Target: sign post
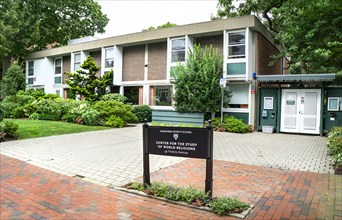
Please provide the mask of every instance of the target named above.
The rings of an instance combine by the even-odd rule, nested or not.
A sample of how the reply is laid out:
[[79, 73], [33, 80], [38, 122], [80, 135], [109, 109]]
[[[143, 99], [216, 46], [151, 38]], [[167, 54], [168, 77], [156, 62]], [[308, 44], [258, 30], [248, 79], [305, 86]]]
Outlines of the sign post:
[[145, 122], [143, 125], [143, 165], [144, 167], [143, 176], [144, 188], [150, 184], [149, 154], [195, 158], [206, 159], [206, 169], [205, 192], [208, 193], [210, 198], [212, 197], [213, 181], [213, 129], [211, 125], [211, 121], [209, 121], [209, 125], [205, 128], [170, 127], [156, 126], [150, 126]]

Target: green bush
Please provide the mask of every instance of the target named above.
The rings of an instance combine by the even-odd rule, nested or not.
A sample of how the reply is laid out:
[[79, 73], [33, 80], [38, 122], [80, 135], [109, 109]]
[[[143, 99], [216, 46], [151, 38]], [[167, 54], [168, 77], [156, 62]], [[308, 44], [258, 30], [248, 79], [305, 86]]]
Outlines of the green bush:
[[32, 96], [28, 95], [17, 95], [15, 96], [7, 96], [3, 99], [2, 103], [16, 103], [20, 105], [21, 106], [25, 105], [29, 103], [31, 103], [36, 99]]
[[99, 120], [100, 120], [100, 114], [97, 110], [89, 109], [89, 110], [82, 112], [81, 116], [82, 118], [83, 123], [84, 125], [93, 126], [97, 125]]
[[25, 118], [26, 116], [24, 109], [24, 106], [20, 106], [18, 107], [13, 110], [11, 114], [12, 118]]
[[4, 117], [4, 113], [1, 105], [0, 106], [0, 123], [2, 121]]
[[224, 127], [226, 131], [234, 133], [246, 133], [250, 132], [250, 130], [249, 126], [244, 123], [243, 123], [242, 119], [238, 119], [232, 116], [228, 116], [230, 117], [224, 118], [223, 122], [225, 126]]
[[29, 89], [25, 91], [22, 90], [18, 91], [17, 95], [27, 95], [32, 96], [36, 99], [38, 99], [44, 96], [45, 94], [44, 89]]
[[122, 118], [121, 118], [117, 116], [112, 116], [108, 119], [107, 120], [105, 124], [106, 125], [110, 127], [117, 128], [121, 128], [125, 126], [125, 123]]
[[30, 120], [41, 120], [41, 118], [40, 114], [36, 113], [32, 113], [29, 117]]
[[61, 120], [63, 115], [68, 112], [68, 105], [66, 100], [60, 98], [58, 99], [42, 99], [37, 102], [37, 108], [36, 113], [40, 114], [42, 120], [50, 120], [57, 121]]
[[0, 104], [3, 111], [3, 117], [6, 118], [11, 118], [12, 116], [12, 114], [13, 110], [21, 106], [19, 105], [21, 104], [10, 102], [4, 102], [0, 103]]
[[222, 197], [218, 197], [210, 201], [209, 205], [216, 214], [221, 215], [225, 215], [229, 213], [238, 213], [248, 209], [249, 207], [250, 206], [242, 202], [235, 198]]
[[52, 99], [52, 100], [56, 99], [60, 99], [61, 97], [59, 95], [53, 94], [46, 94], [41, 98], [46, 99]]
[[7, 135], [9, 137], [16, 137], [17, 135], [17, 131], [19, 127], [20, 126], [16, 123], [11, 121], [4, 121], [3, 124], [0, 129], [4, 135], [5, 136]]
[[128, 100], [128, 98], [117, 93], [109, 93], [111, 94], [106, 94], [101, 97], [100, 100], [103, 101], [118, 101], [124, 103]]
[[140, 121], [140, 123], [144, 121], [144, 118], [145, 120], [146, 118], [149, 123], [152, 119], [152, 109], [147, 105], [140, 105], [142, 106], [137, 106], [133, 107], [133, 111], [132, 111], [135, 116], [137, 116], [138, 120], [139, 123]]
[[137, 117], [132, 113], [132, 108], [131, 106], [118, 101], [98, 101], [93, 105], [93, 109], [97, 110], [100, 114], [102, 119], [106, 122], [110, 121], [108, 122], [111, 124], [116, 124], [120, 125], [121, 123], [119, 119], [117, 119], [117, 117], [121, 118], [125, 125], [129, 122], [135, 122], [137, 121]]
[[342, 127], [336, 127], [332, 129], [332, 131], [328, 134], [327, 145], [329, 154], [331, 155], [333, 164], [337, 169], [342, 168]]

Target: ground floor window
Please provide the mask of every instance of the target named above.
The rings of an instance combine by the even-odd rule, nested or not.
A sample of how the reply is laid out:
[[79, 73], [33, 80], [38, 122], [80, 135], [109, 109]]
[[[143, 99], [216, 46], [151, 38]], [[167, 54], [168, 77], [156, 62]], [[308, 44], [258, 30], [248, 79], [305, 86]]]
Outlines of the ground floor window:
[[249, 98], [249, 84], [230, 84], [226, 87], [231, 91], [232, 96], [230, 101], [229, 104], [229, 108], [241, 108], [246, 109], [248, 108]]
[[124, 96], [128, 97], [127, 98], [127, 102], [132, 104], [134, 105], [138, 105], [142, 104], [142, 96], [143, 98], [142, 89], [143, 89], [142, 87], [134, 86], [130, 86], [128, 87], [124, 87]]
[[171, 85], [169, 86], [151, 86], [150, 89], [150, 105], [155, 106], [172, 106], [172, 87]]

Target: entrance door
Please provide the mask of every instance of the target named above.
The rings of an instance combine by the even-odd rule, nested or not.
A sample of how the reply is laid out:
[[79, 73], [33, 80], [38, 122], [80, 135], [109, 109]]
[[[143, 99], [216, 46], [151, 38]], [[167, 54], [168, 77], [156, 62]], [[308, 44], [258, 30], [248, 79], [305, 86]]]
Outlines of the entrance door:
[[296, 90], [288, 89], [283, 89], [282, 92], [282, 99], [281, 122], [281, 126], [280, 131], [283, 132], [301, 133], [314, 134], [319, 134], [320, 117], [321, 103], [321, 89], [300, 89]]

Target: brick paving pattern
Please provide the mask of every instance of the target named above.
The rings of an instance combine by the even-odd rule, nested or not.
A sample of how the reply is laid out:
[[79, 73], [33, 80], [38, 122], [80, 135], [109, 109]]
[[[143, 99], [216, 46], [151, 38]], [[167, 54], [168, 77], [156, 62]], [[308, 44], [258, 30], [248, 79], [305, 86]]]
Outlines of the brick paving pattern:
[[219, 217], [209, 212], [190, 208], [169, 203], [123, 192], [111, 190], [105, 187], [50, 171], [0, 154], [0, 219], [30, 219], [34, 220], [57, 219], [228, 219], [224, 217]]

